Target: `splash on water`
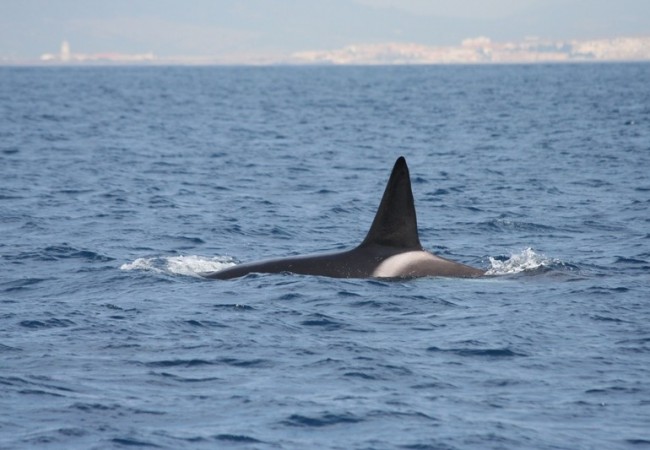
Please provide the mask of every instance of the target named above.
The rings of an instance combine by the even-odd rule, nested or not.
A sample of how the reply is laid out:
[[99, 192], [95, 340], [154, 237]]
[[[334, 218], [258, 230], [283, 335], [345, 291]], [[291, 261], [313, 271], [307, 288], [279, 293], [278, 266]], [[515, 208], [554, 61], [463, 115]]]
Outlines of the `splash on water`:
[[498, 258], [489, 257], [490, 266], [485, 275], [509, 275], [524, 272], [534, 272], [552, 268], [559, 265], [563, 265], [561, 261], [550, 258], [542, 254], [536, 252], [531, 248], [526, 248], [520, 252], [513, 254], [509, 257]]
[[[132, 262], [121, 265], [119, 269], [127, 271], [134, 270], [149, 271], [157, 273], [198, 277], [205, 273], [218, 271], [236, 265], [234, 259], [226, 256], [206, 257], [194, 255], [181, 256], [137, 258]], [[531, 248], [527, 248], [509, 256], [489, 257], [490, 266], [485, 275], [511, 275], [525, 272], [532, 273], [567, 266], [563, 262], [536, 252]]]
[[158, 257], [142, 258], [138, 258], [132, 262], [123, 264], [120, 268], [122, 270], [135, 270], [152, 271], [158, 273], [199, 277], [202, 273], [218, 271], [234, 265], [235, 264], [232, 258], [223, 256], [209, 257], [211, 258], [193, 255], [186, 256]]

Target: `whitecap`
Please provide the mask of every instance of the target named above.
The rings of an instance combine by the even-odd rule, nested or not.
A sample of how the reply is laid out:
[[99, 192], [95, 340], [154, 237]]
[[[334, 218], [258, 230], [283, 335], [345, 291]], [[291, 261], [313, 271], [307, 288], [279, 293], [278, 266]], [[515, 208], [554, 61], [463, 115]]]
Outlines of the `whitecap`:
[[553, 266], [560, 261], [549, 258], [542, 254], [536, 252], [531, 248], [527, 248], [518, 253], [512, 254], [509, 258], [502, 260], [489, 256], [490, 266], [485, 275], [507, 275], [514, 274], [526, 271], [533, 271]]
[[160, 257], [138, 258], [131, 262], [120, 265], [120, 270], [135, 270], [152, 271], [157, 273], [161, 273], [199, 277], [202, 273], [218, 271], [234, 265], [236, 265], [231, 257], [224, 256], [206, 257], [195, 255], [180, 256]]

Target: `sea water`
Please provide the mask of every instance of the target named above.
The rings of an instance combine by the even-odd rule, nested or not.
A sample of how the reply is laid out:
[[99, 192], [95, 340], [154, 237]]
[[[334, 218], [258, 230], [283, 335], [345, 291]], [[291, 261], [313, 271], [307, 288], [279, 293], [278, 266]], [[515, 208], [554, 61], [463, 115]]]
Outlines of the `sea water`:
[[[572, 65], [375, 67], [50, 67], [0, 68], [0, 448], [122, 448], [521, 449], [643, 448], [650, 445], [650, 64], [582, 64]], [[476, 280], [433, 278], [394, 281], [255, 274], [229, 281], [203, 280], [200, 273], [259, 259], [347, 249], [361, 242], [369, 228], [393, 164], [400, 154], [409, 162], [422, 244], [436, 254], [487, 270], [490, 276]]]

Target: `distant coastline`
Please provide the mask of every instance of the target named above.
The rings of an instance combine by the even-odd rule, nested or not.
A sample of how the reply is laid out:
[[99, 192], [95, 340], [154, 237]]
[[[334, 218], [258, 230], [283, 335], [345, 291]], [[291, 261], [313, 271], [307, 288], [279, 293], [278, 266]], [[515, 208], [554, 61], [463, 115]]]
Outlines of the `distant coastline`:
[[520, 42], [494, 42], [486, 37], [464, 39], [459, 46], [434, 47], [415, 44], [405, 44], [395, 43], [348, 46], [339, 50], [315, 52], [301, 52], [293, 55], [297, 60], [309, 63], [354, 64], [460, 64], [522, 63], [576, 62], [591, 61], [650, 61], [650, 37], [623, 37], [611, 39], [588, 40], [554, 41], [532, 37]]
[[0, 65], [36, 65], [47, 66], [70, 65], [389, 65], [460, 64], [522, 64], [545, 63], [600, 62], [635, 62], [650, 61], [650, 36], [622, 37], [603, 39], [561, 41], [530, 37], [518, 42], [497, 42], [482, 36], [464, 40], [457, 46], [431, 46], [414, 43], [391, 42], [381, 43], [361, 43], [330, 50], [307, 50], [284, 55], [254, 54], [237, 54], [205, 56], [158, 56], [153, 53], [127, 54], [117, 52], [91, 53], [74, 53], [66, 40], [62, 42], [59, 52], [43, 54], [36, 58], [22, 58], [0, 57]]

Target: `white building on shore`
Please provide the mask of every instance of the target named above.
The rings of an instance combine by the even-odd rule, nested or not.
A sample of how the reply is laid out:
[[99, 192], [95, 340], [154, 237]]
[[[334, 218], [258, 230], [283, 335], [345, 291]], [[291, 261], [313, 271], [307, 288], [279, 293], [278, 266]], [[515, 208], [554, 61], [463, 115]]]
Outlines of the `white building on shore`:
[[68, 41], [64, 40], [61, 44], [59, 53], [45, 53], [40, 56], [40, 61], [44, 62], [61, 63], [100, 63], [104, 62], [113, 63], [138, 63], [151, 62], [156, 60], [155, 56], [152, 52], [141, 54], [125, 54], [113, 52], [105, 53], [84, 54], [80, 53], [72, 53], [70, 45]]

